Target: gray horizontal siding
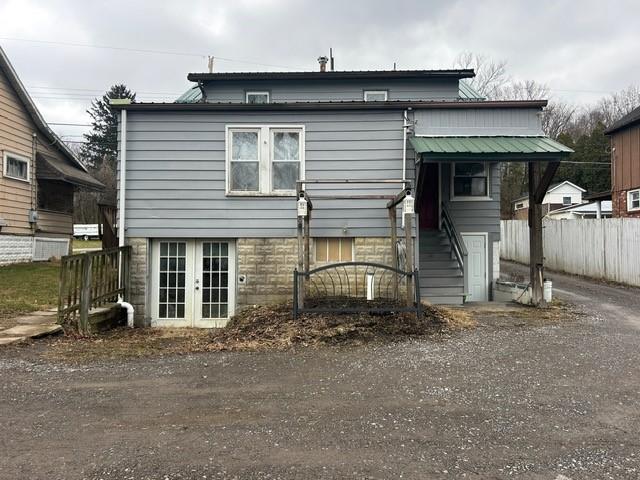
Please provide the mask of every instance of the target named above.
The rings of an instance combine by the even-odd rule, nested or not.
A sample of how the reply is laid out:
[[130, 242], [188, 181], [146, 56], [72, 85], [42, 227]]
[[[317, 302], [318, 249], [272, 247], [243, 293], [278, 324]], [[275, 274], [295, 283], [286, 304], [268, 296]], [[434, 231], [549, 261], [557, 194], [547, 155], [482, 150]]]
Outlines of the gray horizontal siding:
[[342, 101], [362, 101], [364, 90], [388, 90], [388, 100], [432, 100], [455, 99], [459, 97], [458, 79], [438, 79], [410, 80], [386, 80], [384, 81], [357, 80], [338, 82], [309, 81], [301, 82], [279, 82], [269, 81], [235, 82], [231, 83], [217, 82], [205, 83], [204, 87], [208, 102], [223, 102], [240, 103], [245, 101], [245, 91], [270, 91], [271, 102], [277, 103], [285, 102]]
[[415, 110], [414, 114], [416, 122], [415, 131], [417, 135], [428, 135], [439, 136], [462, 135], [472, 136], [479, 135], [543, 135], [539, 110], [535, 109], [508, 109], [466, 109], [444, 110]]
[[[126, 230], [129, 237], [257, 237], [296, 236], [295, 197], [234, 197], [225, 195], [225, 126], [236, 124], [280, 124], [305, 125], [305, 170], [307, 179], [400, 179], [402, 166], [402, 111], [366, 112], [341, 113], [208, 113], [194, 112], [186, 113], [128, 112], [127, 148]], [[315, 199], [312, 226], [312, 236], [387, 236], [389, 227], [385, 200], [323, 200]], [[359, 184], [349, 186], [309, 184], [308, 189], [311, 196], [338, 194], [368, 194], [393, 195], [400, 190], [400, 185], [387, 186]]]

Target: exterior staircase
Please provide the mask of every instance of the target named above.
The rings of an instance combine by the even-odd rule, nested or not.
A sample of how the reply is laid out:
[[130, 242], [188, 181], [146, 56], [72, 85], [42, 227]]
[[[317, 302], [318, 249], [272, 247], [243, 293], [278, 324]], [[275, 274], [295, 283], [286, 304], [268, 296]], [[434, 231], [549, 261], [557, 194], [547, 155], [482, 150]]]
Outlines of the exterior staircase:
[[443, 230], [421, 230], [419, 236], [419, 260], [420, 294], [422, 299], [434, 304], [442, 304], [459, 305], [464, 302], [464, 275], [457, 260], [447, 233]]

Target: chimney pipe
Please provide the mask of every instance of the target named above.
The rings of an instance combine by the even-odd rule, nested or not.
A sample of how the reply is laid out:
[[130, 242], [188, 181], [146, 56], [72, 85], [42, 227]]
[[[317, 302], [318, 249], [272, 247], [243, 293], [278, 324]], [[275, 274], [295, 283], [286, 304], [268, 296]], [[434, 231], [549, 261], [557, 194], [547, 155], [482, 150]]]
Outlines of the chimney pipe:
[[334, 72], [334, 59], [333, 55], [332, 48], [330, 48], [330, 71]]
[[326, 72], [326, 67], [328, 60], [329, 59], [325, 56], [321, 56], [317, 58], [320, 65], [320, 72]]

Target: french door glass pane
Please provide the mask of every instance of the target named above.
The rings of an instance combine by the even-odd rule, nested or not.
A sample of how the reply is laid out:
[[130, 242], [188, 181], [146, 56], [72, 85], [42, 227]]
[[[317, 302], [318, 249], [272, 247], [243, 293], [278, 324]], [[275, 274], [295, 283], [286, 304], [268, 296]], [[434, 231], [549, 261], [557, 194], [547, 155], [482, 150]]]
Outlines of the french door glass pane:
[[159, 318], [184, 318], [185, 314], [185, 299], [186, 277], [185, 273], [186, 259], [186, 242], [160, 242], [159, 281]]
[[203, 319], [226, 318], [228, 310], [228, 244], [224, 242], [204, 242], [202, 245], [202, 274], [203, 278], [202, 305], [202, 310], [201, 315]]

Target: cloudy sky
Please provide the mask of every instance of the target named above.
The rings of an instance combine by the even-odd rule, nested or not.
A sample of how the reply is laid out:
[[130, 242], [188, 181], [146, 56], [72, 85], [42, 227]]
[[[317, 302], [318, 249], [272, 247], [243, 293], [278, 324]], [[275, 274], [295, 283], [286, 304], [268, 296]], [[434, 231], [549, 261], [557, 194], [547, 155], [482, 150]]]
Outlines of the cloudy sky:
[[[451, 67], [460, 51], [470, 51], [508, 62], [509, 73], [516, 79], [531, 79], [548, 84], [553, 96], [579, 103], [588, 103], [640, 81], [640, 4], [637, 0], [511, 1], [397, 0], [393, 1], [319, 0], [192, 0], [188, 1], [136, 0], [0, 0], [0, 43], [49, 123], [89, 123], [85, 111], [91, 100], [116, 82], [126, 83], [144, 101], [173, 100], [188, 87], [187, 72], [207, 70], [207, 55], [215, 56], [215, 71], [317, 69], [316, 58], [333, 46], [337, 69], [389, 69], [395, 61], [399, 69]], [[80, 140], [85, 127], [52, 126], [68, 140]]]

